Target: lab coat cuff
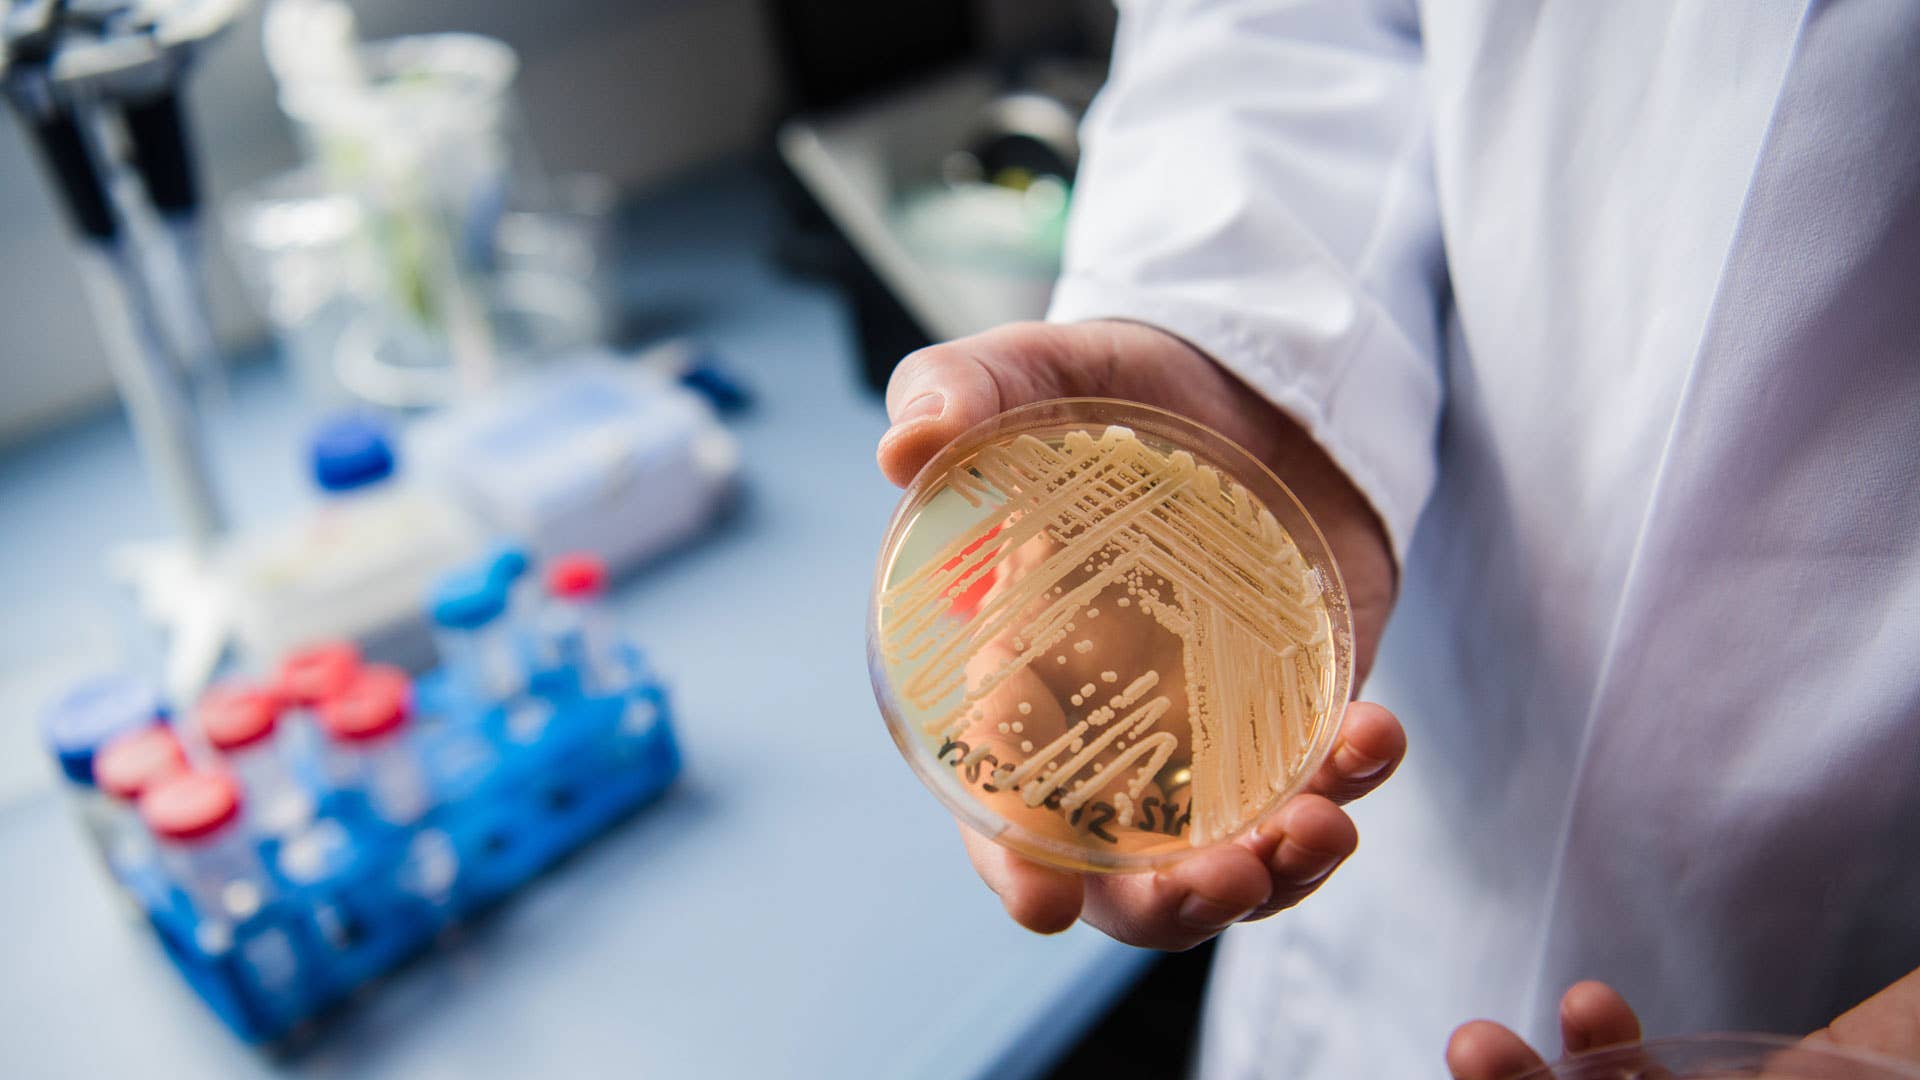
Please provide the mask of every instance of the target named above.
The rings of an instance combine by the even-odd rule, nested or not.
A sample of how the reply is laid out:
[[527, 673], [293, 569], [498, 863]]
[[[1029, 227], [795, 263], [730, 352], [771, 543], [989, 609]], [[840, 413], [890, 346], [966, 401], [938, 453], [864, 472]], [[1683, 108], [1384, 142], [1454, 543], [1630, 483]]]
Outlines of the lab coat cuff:
[[1057, 283], [1046, 319], [1056, 323], [1108, 318], [1153, 324], [1191, 343], [1299, 423], [1345, 473], [1383, 521], [1396, 565], [1403, 566], [1413, 529], [1434, 482], [1439, 393], [1431, 362], [1413, 352], [1391, 328], [1358, 326], [1321, 346], [1301, 346], [1287, 327], [1263, 327], [1259, 314], [1235, 311], [1154, 290], [1070, 276]]

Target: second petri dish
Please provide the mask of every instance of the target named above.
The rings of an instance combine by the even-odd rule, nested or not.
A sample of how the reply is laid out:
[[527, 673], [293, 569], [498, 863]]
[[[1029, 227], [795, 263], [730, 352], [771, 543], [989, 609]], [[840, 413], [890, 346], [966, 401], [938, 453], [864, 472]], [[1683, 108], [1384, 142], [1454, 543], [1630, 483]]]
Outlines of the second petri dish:
[[909, 487], [888, 530], [877, 569], [869, 625], [869, 663], [878, 700], [896, 743], [923, 781], [969, 826], [1011, 848], [1056, 866], [1105, 872], [1147, 870], [1243, 832], [1303, 786], [1328, 752], [1351, 686], [1351, 627], [1343, 585], [1322, 535], [1285, 486], [1247, 452], [1216, 432], [1164, 410], [1107, 399], [1061, 399], [1014, 409], [971, 429], [934, 457]]
[[1920, 1080], [1920, 1066], [1833, 1044], [1809, 1043], [1773, 1035], [1753, 1034], [1709, 1034], [1660, 1038], [1584, 1052], [1524, 1074], [1519, 1080], [1712, 1080]]

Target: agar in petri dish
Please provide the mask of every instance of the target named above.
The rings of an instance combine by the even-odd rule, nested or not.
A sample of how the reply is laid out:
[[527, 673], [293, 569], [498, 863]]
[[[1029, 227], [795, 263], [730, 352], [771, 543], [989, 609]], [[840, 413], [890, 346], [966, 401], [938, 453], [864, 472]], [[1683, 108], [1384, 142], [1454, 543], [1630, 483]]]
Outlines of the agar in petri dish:
[[889, 527], [878, 564], [869, 621], [869, 664], [880, 708], [904, 757], [952, 812], [984, 835], [1037, 860], [1075, 869], [1114, 872], [1145, 870], [1242, 833], [1301, 787], [1327, 754], [1351, 685], [1351, 627], [1343, 585], [1323, 536], [1285, 486], [1246, 451], [1216, 432], [1162, 409], [1107, 399], [1059, 399], [1014, 409], [971, 429], [935, 456], [910, 485]]

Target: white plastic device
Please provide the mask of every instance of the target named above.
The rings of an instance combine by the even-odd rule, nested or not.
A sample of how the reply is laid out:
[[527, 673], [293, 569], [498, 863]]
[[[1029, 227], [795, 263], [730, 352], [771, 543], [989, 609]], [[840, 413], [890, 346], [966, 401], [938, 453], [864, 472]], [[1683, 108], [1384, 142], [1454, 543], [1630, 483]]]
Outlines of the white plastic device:
[[631, 568], [704, 532], [725, 506], [739, 472], [739, 447], [703, 398], [644, 361], [622, 363], [602, 353], [540, 368], [527, 378], [511, 381], [484, 397], [425, 420], [409, 431], [409, 456], [436, 486], [453, 493], [494, 533], [518, 538], [541, 560], [582, 552], [598, 555], [613, 574]]

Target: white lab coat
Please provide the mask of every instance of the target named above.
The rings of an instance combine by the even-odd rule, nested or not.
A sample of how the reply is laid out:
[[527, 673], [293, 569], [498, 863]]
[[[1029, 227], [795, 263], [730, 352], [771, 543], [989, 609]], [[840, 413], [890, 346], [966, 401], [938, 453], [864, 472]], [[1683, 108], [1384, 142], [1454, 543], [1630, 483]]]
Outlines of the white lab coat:
[[1375, 503], [1404, 567], [1402, 593], [1368, 694], [1396, 708], [1411, 736], [1402, 774], [1354, 809], [1364, 840], [1357, 856], [1297, 911], [1226, 934], [1208, 1004], [1202, 1061], [1206, 1077], [1330, 1078], [1439, 1076], [1445, 1035], [1463, 1019], [1487, 1015], [1557, 1048], [1555, 1001], [1571, 981], [1599, 976], [1624, 990], [1656, 1033], [1708, 1029], [1808, 1030], [1920, 963], [1920, 2], [1448, 3], [1145, 0], [1124, 5], [1114, 75], [1090, 116], [1055, 320], [1122, 316], [1161, 324], [1200, 346], [1310, 428]]

